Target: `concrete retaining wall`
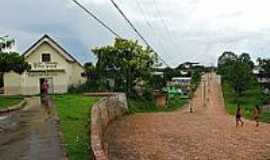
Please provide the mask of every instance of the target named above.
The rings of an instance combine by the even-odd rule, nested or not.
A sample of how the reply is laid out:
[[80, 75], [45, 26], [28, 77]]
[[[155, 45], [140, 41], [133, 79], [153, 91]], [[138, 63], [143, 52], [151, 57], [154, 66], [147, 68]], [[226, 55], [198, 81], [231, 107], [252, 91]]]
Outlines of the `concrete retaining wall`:
[[95, 160], [108, 160], [108, 148], [106, 144], [105, 145], [103, 139], [104, 133], [108, 125], [114, 120], [128, 113], [128, 107], [127, 102], [126, 95], [122, 93], [119, 93], [102, 99], [92, 107], [91, 114], [91, 144], [94, 157]]

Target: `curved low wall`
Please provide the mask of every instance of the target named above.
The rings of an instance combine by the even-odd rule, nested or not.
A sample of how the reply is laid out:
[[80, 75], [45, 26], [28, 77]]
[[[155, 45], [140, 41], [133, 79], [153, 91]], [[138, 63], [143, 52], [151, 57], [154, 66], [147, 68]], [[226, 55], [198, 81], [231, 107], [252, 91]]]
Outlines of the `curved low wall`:
[[0, 114], [5, 113], [16, 111], [24, 108], [27, 103], [27, 102], [25, 99], [23, 100], [18, 104], [13, 106], [11, 106], [7, 108], [0, 109]]
[[114, 120], [128, 113], [128, 108], [126, 95], [123, 93], [119, 93], [117, 94], [113, 94], [113, 95], [109, 97], [103, 98], [97, 103], [92, 107], [91, 114], [91, 144], [94, 157], [95, 160], [108, 160], [107, 152], [108, 154], [108, 149], [106, 145], [103, 140], [104, 133], [108, 125]]

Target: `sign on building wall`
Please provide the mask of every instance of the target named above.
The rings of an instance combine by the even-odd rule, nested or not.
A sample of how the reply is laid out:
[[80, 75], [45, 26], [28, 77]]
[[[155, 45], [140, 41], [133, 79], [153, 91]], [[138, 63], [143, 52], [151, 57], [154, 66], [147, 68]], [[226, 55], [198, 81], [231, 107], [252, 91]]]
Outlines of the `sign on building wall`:
[[38, 72], [28, 72], [28, 76], [33, 77], [37, 77], [52, 76], [56, 76], [59, 74], [56, 72], [45, 72], [42, 71]]
[[40, 62], [34, 62], [33, 65], [33, 69], [56, 69], [58, 64], [57, 62], [46, 62], [48, 63]]

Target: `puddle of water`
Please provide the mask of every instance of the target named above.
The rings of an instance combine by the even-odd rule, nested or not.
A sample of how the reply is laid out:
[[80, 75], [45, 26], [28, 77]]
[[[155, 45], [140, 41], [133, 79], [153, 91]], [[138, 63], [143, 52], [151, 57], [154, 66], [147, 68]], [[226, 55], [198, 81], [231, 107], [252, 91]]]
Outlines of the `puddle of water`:
[[[31, 98], [28, 104], [24, 110], [18, 111], [15, 113], [10, 113], [6, 115], [0, 117], [0, 159], [6, 159], [11, 160], [20, 159], [27, 160], [38, 159], [40, 160], [55, 159], [59, 160], [64, 159], [64, 154], [63, 150], [60, 145], [60, 141], [58, 137], [57, 127], [54, 122], [55, 116], [55, 112], [52, 101], [50, 97], [46, 97], [46, 101], [37, 97]], [[12, 151], [17, 150], [12, 154], [10, 154], [11, 149]]]
[[3, 120], [7, 119], [9, 117], [7, 116], [0, 116], [0, 121]]

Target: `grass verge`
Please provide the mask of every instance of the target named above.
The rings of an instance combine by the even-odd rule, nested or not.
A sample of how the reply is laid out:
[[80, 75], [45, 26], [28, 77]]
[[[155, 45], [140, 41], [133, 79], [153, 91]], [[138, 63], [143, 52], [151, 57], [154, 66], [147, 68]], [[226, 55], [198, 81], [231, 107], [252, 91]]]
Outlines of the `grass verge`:
[[91, 106], [99, 100], [99, 98], [89, 97], [84, 96], [79, 94], [67, 94], [65, 95], [58, 95], [54, 96], [54, 100], [56, 107], [57, 112], [60, 119], [60, 128], [63, 134], [65, 149], [68, 155], [70, 160], [86, 160], [90, 159], [91, 155], [90, 150], [90, 135], [89, 130], [90, 110]]
[[[254, 108], [254, 107], [256, 104], [260, 104], [262, 99], [261, 92], [259, 86], [254, 86], [254, 87], [248, 90], [244, 93], [242, 97], [240, 97], [238, 101], [240, 102], [242, 109], [243, 116], [247, 119], [252, 119]], [[224, 100], [226, 109], [230, 115], [235, 115], [236, 108], [237, 102], [236, 104], [235, 97], [236, 97], [232, 90], [227, 83], [223, 83], [222, 87], [223, 87]], [[261, 115], [260, 120], [264, 122], [270, 122], [270, 113], [268, 112], [263, 112]]]
[[189, 99], [182, 99], [179, 97], [173, 97], [175, 98], [170, 98], [170, 99], [166, 108], [163, 108], [156, 106], [155, 102], [150, 100], [140, 99], [141, 98], [135, 99], [130, 99], [128, 100], [129, 110], [130, 113], [142, 113], [147, 112], [145, 113], [154, 112], [167, 112], [174, 111], [184, 106], [188, 100]]
[[13, 106], [20, 103], [24, 98], [21, 96], [4, 96], [2, 97], [1, 95], [0, 100], [0, 109], [2, 109]]

